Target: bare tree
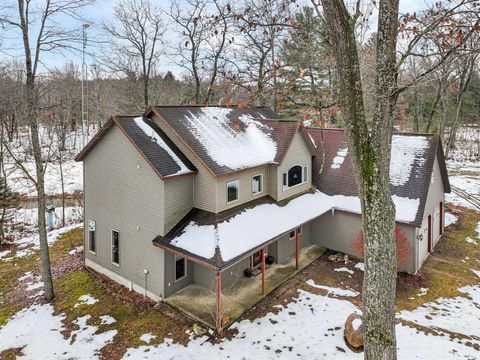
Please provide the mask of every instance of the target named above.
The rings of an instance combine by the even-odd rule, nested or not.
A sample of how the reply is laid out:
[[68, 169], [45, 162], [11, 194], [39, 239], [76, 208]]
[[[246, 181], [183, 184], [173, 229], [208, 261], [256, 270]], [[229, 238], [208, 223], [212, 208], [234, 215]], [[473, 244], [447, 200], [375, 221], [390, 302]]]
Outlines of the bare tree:
[[[215, 83], [223, 65], [223, 55], [227, 44], [231, 44], [233, 39], [227, 37], [233, 15], [230, 3], [223, 3], [219, 0], [187, 0], [184, 5], [180, 5], [177, 1], [173, 1], [170, 11], [170, 15], [179, 35], [181, 40], [175, 45], [174, 52], [175, 62], [187, 71], [193, 79], [195, 85], [194, 100], [196, 104], [211, 102], [213, 96]], [[206, 82], [206, 90], [202, 96], [202, 82]]]
[[[359, 0], [351, 14], [343, 0], [321, 0], [325, 17], [331, 37], [335, 45], [333, 49], [337, 66], [339, 90], [339, 102], [342, 110], [348, 147], [355, 169], [355, 177], [360, 195], [364, 235], [365, 273], [363, 287], [363, 306], [365, 353], [365, 359], [396, 359], [395, 310], [396, 272], [396, 244], [394, 235], [395, 221], [395, 209], [390, 192], [390, 160], [392, 133], [397, 101], [399, 94], [437, 69], [451, 54], [455, 53], [476, 30], [479, 24], [478, 18], [471, 23], [471, 28], [459, 32], [457, 26], [452, 27], [457, 41], [445, 43], [449, 50], [435, 64], [421, 73], [418, 77], [399, 86], [397, 82], [399, 67], [409, 56], [414, 56], [414, 50], [424, 34], [436, 29], [453, 15], [441, 7], [436, 21], [421, 29], [414, 30], [413, 40], [406, 46], [406, 51], [397, 60], [397, 38], [400, 25], [399, 18], [399, 0], [380, 0], [375, 48], [376, 53], [373, 95], [373, 118], [370, 125], [365, 113], [363, 92], [364, 86], [361, 78], [358, 45], [355, 29], [355, 25], [361, 14]], [[464, 9], [468, 11], [471, 1], [463, 1]], [[319, 12], [318, 4], [313, 0]]]
[[[49, 254], [45, 216], [46, 210], [46, 201], [44, 181], [45, 170], [44, 155], [41, 147], [38, 116], [39, 106], [37, 79], [44, 52], [57, 52], [69, 49], [75, 49], [75, 45], [81, 40], [79, 29], [68, 29], [61, 27], [56, 19], [63, 17], [78, 18], [78, 10], [86, 5], [93, 3], [93, 0], [47, 0], [40, 5], [36, 3], [32, 4], [31, 0], [11, 0], [0, 7], [0, 24], [8, 30], [21, 33], [26, 78], [25, 85], [25, 117], [29, 130], [31, 143], [35, 166], [35, 174], [31, 174], [23, 167], [27, 176], [34, 185], [37, 191], [38, 213], [38, 227], [40, 243], [40, 251], [42, 267], [42, 275], [46, 300], [54, 299], [54, 293]], [[9, 151], [10, 156], [16, 155]]]
[[120, 0], [114, 8], [114, 14], [115, 20], [109, 23], [104, 24], [104, 29], [112, 38], [112, 47], [113, 53], [105, 54], [106, 65], [116, 72], [120, 72], [125, 74], [132, 70], [134, 64], [140, 71], [141, 78], [143, 83], [143, 88], [144, 106], [150, 105], [149, 92], [149, 84], [151, 74], [164, 50], [164, 40], [165, 26], [161, 10], [154, 6], [150, 0]]

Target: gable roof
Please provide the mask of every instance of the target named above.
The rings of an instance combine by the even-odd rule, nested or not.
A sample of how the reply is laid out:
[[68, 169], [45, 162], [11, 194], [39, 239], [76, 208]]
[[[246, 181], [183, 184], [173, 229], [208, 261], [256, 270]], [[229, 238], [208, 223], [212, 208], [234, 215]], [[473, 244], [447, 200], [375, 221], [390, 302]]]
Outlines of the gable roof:
[[[173, 131], [214, 176], [220, 176], [252, 167], [268, 164], [278, 164], [282, 161], [297, 130], [301, 128], [305, 131], [300, 121], [280, 120], [277, 114], [267, 107], [248, 108], [228, 107], [172, 106], [156, 106], [150, 108], [146, 113], [146, 117], [155, 114], [170, 127]], [[314, 150], [314, 144], [310, 142], [309, 146]], [[310, 141], [306, 135], [307, 143]]]
[[114, 116], [102, 127], [86, 146], [75, 158], [76, 161], [82, 161], [94, 147], [107, 133], [114, 125], [118, 126], [127, 138], [141, 154], [154, 170], [162, 179], [185, 175], [189, 175], [195, 173], [196, 169], [193, 165], [178, 148], [163, 132], [157, 125], [150, 120], [142, 118], [142, 116]]
[[[427, 134], [397, 133], [392, 136], [392, 153], [390, 166], [391, 190], [392, 196], [403, 198], [420, 200], [413, 225], [420, 226], [422, 221], [435, 159], [437, 155], [445, 191], [450, 193], [450, 187], [441, 142], [438, 136]], [[308, 128], [307, 130], [315, 141], [321, 155], [317, 159], [315, 166], [318, 174], [314, 180], [317, 188], [328, 195], [358, 196], [358, 192], [354, 172], [353, 164], [348, 154], [345, 136], [343, 129], [330, 129]]]

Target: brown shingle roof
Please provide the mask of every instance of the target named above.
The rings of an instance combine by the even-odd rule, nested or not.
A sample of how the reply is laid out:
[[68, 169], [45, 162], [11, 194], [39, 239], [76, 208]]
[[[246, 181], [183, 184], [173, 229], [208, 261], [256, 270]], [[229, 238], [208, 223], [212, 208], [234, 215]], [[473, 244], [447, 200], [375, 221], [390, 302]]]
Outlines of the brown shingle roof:
[[[136, 148], [161, 178], [166, 178], [175, 176], [181, 169], [179, 165], [165, 149], [160, 146], [136, 124], [134, 120], [137, 116], [114, 116], [105, 125], [92, 139], [82, 151], [75, 158], [76, 161], [82, 161], [85, 157], [113, 126], [117, 125]], [[147, 118], [146, 121], [165, 142], [173, 152], [183, 163], [191, 171], [190, 174], [196, 173], [196, 169], [193, 165], [178, 148], [163, 132], [159, 127]]]
[[[337, 168], [332, 168], [332, 163], [339, 150], [347, 148], [344, 131], [341, 129], [328, 129], [308, 128], [307, 130], [314, 140], [318, 148], [320, 154], [314, 167], [314, 171], [318, 174], [315, 179], [315, 186], [321, 191], [329, 195], [359, 196], [355, 179], [353, 165], [347, 153], [343, 163]], [[419, 151], [419, 156], [414, 160], [407, 182], [397, 185], [391, 184], [391, 193], [398, 196], [413, 199], [420, 199], [420, 202], [415, 220], [412, 224], [420, 227], [423, 215], [433, 168], [435, 157], [437, 154], [445, 191], [450, 193], [450, 188], [441, 142], [437, 136], [425, 134], [394, 134], [397, 136], [423, 136], [429, 144], [423, 152]]]
[[[220, 176], [240, 170], [217, 163], [213, 157], [208, 151], [195, 132], [188, 119], [193, 116], [197, 117], [202, 115], [203, 108], [198, 106], [155, 106], [145, 113], [147, 117], [153, 113], [157, 114], [184, 142], [187, 146], [215, 176]], [[270, 109], [265, 107], [249, 108], [243, 108], [231, 107], [227, 116], [228, 122], [223, 126], [231, 133], [245, 131], [245, 127], [243, 122], [238, 120], [243, 116], [246, 115], [250, 118], [265, 125], [262, 131], [269, 136], [276, 143], [276, 153], [272, 163], [280, 163], [285, 155], [296, 131], [302, 126], [300, 122], [288, 120], [280, 120], [277, 114]], [[217, 131], [212, 127], [208, 128], [208, 121], [216, 121], [216, 118], [205, 118], [205, 128], [209, 131]], [[227, 148], [223, 151], [228, 152], [230, 148]], [[218, 134], [219, 137], [223, 134]]]

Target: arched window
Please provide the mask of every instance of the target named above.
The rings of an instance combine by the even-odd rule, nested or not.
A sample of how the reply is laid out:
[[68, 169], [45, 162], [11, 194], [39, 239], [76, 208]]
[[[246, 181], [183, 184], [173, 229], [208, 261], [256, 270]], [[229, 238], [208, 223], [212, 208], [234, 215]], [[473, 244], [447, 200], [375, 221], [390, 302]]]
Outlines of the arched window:
[[288, 187], [291, 187], [299, 184], [302, 183], [302, 167], [298, 165], [296, 165], [289, 169], [288, 174]]

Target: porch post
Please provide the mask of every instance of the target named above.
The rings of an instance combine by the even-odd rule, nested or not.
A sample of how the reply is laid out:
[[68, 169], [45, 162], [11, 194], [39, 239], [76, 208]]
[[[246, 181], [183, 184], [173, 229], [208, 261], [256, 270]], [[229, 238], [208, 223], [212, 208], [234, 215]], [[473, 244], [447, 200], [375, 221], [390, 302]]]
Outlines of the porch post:
[[262, 266], [262, 294], [265, 294], [266, 276], [266, 250], [263, 248], [262, 250], [261, 248]]
[[300, 235], [298, 231], [298, 229], [296, 229], [295, 232], [296, 250], [296, 255], [295, 253], [296, 259], [295, 257], [296, 263], [296, 268], [298, 271], [299, 267], [299, 261], [300, 243]]
[[222, 282], [221, 276], [221, 272], [217, 270], [216, 275], [216, 280], [217, 286], [216, 293], [217, 291], [216, 308], [216, 325], [218, 333], [221, 330], [222, 322], [221, 296], [222, 286], [221, 282]]

